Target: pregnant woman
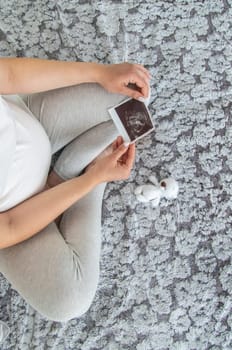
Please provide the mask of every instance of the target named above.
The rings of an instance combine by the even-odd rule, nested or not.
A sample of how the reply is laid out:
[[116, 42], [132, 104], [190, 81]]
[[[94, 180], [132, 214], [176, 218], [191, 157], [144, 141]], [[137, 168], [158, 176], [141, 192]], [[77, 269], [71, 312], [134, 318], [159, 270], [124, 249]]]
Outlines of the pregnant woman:
[[[142, 65], [125, 63], [108, 65], [93, 63], [69, 62], [24, 58], [0, 58], [0, 223], [0, 271], [27, 302], [45, 317], [55, 321], [67, 321], [84, 313], [89, 307], [94, 297], [98, 282], [101, 239], [101, 209], [104, 190], [107, 182], [129, 178], [135, 156], [135, 145], [124, 145], [122, 138], [118, 136], [107, 110], [124, 99], [124, 95], [136, 98], [147, 98], [150, 78], [148, 71]], [[138, 88], [134, 91], [128, 87], [133, 83]], [[56, 162], [52, 168], [52, 159]], [[58, 157], [52, 158], [57, 152]]]

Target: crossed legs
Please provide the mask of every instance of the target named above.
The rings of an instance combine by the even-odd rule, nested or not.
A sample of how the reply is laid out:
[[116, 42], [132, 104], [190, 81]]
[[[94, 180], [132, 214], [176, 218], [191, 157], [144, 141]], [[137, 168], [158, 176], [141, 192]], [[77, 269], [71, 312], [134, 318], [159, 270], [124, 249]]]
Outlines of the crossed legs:
[[[98, 186], [92, 191], [64, 212], [59, 227], [53, 222], [36, 235], [27, 240], [9, 248], [0, 251], [0, 270], [26, 301], [44, 316], [49, 319], [57, 321], [67, 321], [84, 313], [89, 307], [94, 297], [97, 286], [99, 273], [99, 262], [101, 242], [101, 205], [104, 192], [105, 184]], [[60, 155], [48, 180], [52, 185], [77, 175], [116, 137], [117, 133], [108, 117], [107, 108], [121, 101], [122, 96], [109, 94], [99, 87], [95, 85], [84, 84], [84, 85], [55, 90], [44, 93], [29, 95], [28, 106], [44, 127], [51, 141], [53, 153], [65, 147]]]

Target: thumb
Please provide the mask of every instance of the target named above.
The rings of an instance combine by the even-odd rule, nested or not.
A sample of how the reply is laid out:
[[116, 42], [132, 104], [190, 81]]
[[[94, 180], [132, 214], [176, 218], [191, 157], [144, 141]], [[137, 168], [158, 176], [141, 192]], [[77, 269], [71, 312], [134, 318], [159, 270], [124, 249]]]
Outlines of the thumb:
[[123, 143], [123, 144], [120, 145], [113, 153], [115, 160], [117, 160], [121, 158], [123, 154], [124, 155], [128, 149], [128, 146]]

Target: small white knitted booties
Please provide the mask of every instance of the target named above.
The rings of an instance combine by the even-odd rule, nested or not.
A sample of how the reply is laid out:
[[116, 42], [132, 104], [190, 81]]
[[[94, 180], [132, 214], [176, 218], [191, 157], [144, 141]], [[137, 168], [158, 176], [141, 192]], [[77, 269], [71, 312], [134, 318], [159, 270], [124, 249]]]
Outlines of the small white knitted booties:
[[149, 181], [153, 184], [148, 184], [139, 186], [136, 188], [134, 192], [139, 202], [145, 202], [152, 201], [152, 204], [155, 208], [159, 203], [161, 198], [164, 197], [167, 199], [174, 199], [177, 197], [178, 191], [179, 189], [178, 184], [175, 179], [171, 178], [166, 178], [158, 182], [157, 178], [153, 175], [149, 176]]

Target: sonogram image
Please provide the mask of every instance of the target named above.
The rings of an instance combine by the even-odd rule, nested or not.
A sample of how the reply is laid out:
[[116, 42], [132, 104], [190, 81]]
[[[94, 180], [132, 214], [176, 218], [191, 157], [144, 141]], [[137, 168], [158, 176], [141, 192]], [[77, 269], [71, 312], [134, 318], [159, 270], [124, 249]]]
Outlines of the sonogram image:
[[146, 107], [142, 102], [132, 99], [115, 108], [115, 110], [117, 113], [131, 140], [132, 141], [144, 134], [146, 133], [153, 128], [153, 125], [150, 117]]

